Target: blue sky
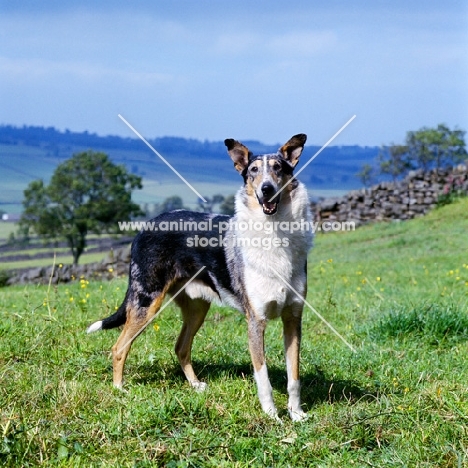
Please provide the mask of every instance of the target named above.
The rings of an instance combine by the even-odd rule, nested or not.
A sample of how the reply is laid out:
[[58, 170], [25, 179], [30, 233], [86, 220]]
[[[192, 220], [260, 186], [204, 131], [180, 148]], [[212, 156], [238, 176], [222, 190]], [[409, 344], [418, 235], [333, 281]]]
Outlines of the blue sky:
[[380, 145], [403, 141], [406, 131], [443, 123], [468, 131], [468, 1], [446, 1], [259, 1], [189, 0], [116, 2], [112, 1], [12, 1], [0, 0], [0, 124], [53, 126], [57, 129], [134, 136], [116, 115], [121, 114], [147, 138], [167, 135], [214, 140], [228, 138], [255, 139], [268, 143], [284, 142], [295, 133], [307, 132], [311, 144], [324, 144], [353, 114], [358, 116], [333, 144]]

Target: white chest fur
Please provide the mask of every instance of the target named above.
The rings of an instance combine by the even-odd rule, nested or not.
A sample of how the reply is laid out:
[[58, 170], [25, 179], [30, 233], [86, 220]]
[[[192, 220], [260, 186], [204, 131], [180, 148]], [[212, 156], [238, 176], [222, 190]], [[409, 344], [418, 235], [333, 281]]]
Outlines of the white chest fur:
[[[290, 204], [280, 206], [277, 213], [272, 216], [265, 215], [260, 208], [253, 213], [251, 209], [238, 209], [236, 218], [238, 222], [235, 234], [237, 245], [242, 245], [241, 251], [244, 274], [245, 289], [250, 303], [259, 318], [272, 319], [278, 317], [284, 307], [300, 300], [295, 291], [302, 293], [306, 280], [305, 268], [308, 251], [312, 243], [311, 218], [307, 193], [304, 186], [300, 185], [295, 191]], [[259, 229], [263, 222], [264, 229]]]

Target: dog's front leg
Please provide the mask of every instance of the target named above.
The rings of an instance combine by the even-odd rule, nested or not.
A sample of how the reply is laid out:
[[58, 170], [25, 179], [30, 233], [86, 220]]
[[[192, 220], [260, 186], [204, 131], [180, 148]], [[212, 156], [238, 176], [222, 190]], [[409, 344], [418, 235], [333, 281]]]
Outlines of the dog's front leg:
[[266, 320], [259, 320], [254, 316], [250, 316], [248, 319], [248, 326], [249, 348], [254, 369], [254, 375], [257, 386], [258, 396], [263, 410], [270, 416], [278, 421], [280, 421], [274, 404], [271, 385], [269, 380], [265, 357], [264, 346], [264, 334], [266, 326]]
[[284, 311], [282, 316], [284, 335], [284, 345], [286, 358], [286, 362], [288, 382], [287, 386], [289, 398], [288, 401], [288, 409], [290, 416], [293, 421], [300, 421], [306, 419], [307, 415], [301, 407], [299, 371], [299, 364], [301, 333], [301, 326], [302, 304], [294, 304]]

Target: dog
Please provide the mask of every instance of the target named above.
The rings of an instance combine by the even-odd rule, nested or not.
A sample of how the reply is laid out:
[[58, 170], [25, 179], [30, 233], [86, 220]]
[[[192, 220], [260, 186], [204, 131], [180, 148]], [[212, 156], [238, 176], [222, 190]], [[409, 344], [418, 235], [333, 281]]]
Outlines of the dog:
[[274, 403], [264, 352], [264, 333], [268, 320], [282, 317], [287, 374], [288, 410], [292, 421], [304, 420], [307, 416], [301, 406], [300, 393], [299, 360], [303, 303], [307, 290], [307, 256], [312, 243], [311, 216], [307, 191], [304, 185], [294, 178], [293, 171], [299, 160], [307, 138], [305, 134], [297, 134], [272, 154], [253, 155], [243, 144], [233, 139], [225, 139], [228, 154], [245, 182], [235, 196], [235, 216], [217, 215], [181, 210], [164, 213], [152, 220], [153, 229], [139, 231], [132, 244], [128, 289], [121, 305], [114, 314], [89, 326], [87, 333], [124, 326], [120, 336], [112, 349], [113, 361], [113, 382], [116, 387], [122, 388], [124, 366], [131, 344], [160, 309], [166, 296], [170, 295], [182, 311], [183, 325], [175, 346], [175, 352], [188, 382], [199, 391], [206, 389], [206, 384], [198, 380], [191, 363], [191, 350], [194, 337], [204, 321], [211, 302], [231, 306], [244, 313], [247, 321], [249, 346], [260, 403], [264, 412], [279, 421], [277, 410]]

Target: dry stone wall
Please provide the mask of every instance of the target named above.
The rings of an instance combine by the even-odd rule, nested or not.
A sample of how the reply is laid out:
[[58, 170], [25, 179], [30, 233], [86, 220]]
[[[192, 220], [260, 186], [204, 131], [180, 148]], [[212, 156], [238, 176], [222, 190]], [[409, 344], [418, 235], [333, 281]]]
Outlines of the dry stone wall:
[[58, 264], [54, 266], [33, 268], [21, 271], [12, 272], [6, 283], [7, 285], [33, 283], [34, 284], [52, 284], [65, 283], [83, 278], [90, 279], [92, 278], [105, 280], [109, 280], [119, 276], [127, 276], [128, 274], [130, 259], [130, 246], [113, 250], [100, 262], [80, 265], [66, 265]]
[[468, 194], [468, 162], [451, 169], [442, 169], [425, 172], [421, 170], [410, 172], [404, 180], [399, 182], [383, 182], [368, 189], [354, 190], [342, 197], [326, 199], [313, 204], [313, 211], [317, 221], [354, 221], [358, 225], [374, 221], [393, 220], [406, 220], [423, 215], [436, 206], [440, 196], [445, 194], [454, 193]]

